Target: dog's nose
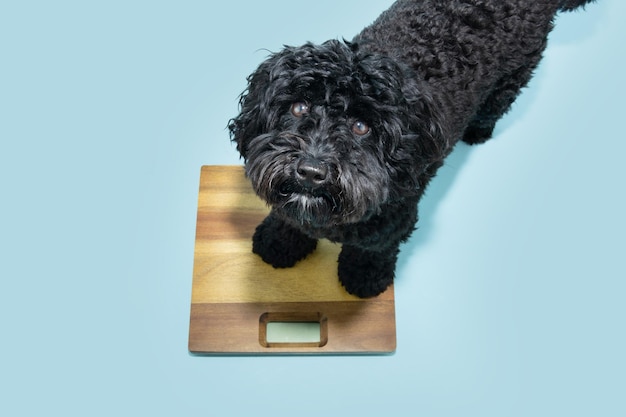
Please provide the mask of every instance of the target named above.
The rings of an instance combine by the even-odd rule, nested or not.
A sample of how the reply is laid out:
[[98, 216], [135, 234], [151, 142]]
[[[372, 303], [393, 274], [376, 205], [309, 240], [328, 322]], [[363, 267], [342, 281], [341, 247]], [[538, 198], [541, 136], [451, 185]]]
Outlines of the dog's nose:
[[296, 178], [303, 186], [311, 188], [316, 188], [326, 183], [328, 178], [328, 168], [324, 164], [317, 160], [312, 158], [306, 158], [299, 161], [296, 168]]

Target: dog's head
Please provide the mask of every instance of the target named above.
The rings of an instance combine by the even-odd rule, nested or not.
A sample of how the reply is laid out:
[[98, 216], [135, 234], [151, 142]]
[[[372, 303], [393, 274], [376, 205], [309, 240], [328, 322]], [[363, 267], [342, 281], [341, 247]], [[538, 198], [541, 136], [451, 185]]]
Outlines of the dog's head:
[[249, 85], [240, 98], [241, 113], [228, 124], [232, 138], [245, 161], [246, 171], [255, 191], [277, 211], [301, 223], [316, 227], [325, 227], [361, 221], [378, 212], [382, 205], [415, 193], [425, 185], [423, 175], [433, 163], [442, 161], [445, 145], [435, 106], [431, 97], [403, 67], [390, 58], [361, 51], [356, 44], [337, 41], [329, 41], [321, 45], [307, 44], [301, 47], [289, 47], [269, 57], [248, 79]]

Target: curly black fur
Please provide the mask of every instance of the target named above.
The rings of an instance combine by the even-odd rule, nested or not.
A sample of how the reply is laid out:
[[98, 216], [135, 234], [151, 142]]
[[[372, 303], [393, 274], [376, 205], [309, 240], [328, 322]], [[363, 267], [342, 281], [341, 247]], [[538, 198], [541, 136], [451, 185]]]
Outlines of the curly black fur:
[[427, 185], [459, 139], [471, 144], [482, 143], [491, 137], [496, 122], [509, 108], [538, 65], [556, 12], [574, 9], [594, 0], [400, 0], [350, 42], [332, 40], [320, 45], [306, 44], [300, 47], [287, 47], [268, 58], [248, 79], [248, 87], [240, 99], [241, 113], [229, 123], [231, 135], [246, 163], [246, 172], [257, 194], [271, 205], [273, 211], [255, 231], [252, 250], [275, 267], [290, 267], [314, 250], [319, 237], [344, 244], [339, 259], [338, 276], [347, 291], [362, 297], [376, 296], [392, 283], [399, 245], [409, 237], [417, 221], [417, 204]]

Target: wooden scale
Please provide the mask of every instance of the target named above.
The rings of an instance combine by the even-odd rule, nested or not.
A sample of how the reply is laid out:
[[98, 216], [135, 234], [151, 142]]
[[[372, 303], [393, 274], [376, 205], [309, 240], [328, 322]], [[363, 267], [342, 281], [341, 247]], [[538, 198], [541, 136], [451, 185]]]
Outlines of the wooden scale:
[[394, 291], [392, 286], [376, 298], [362, 299], [348, 294], [337, 279], [337, 262], [340, 246], [321, 239], [315, 251], [291, 268], [276, 269], [265, 263], [251, 251], [251, 238], [257, 225], [262, 221], [270, 210], [254, 193], [241, 166], [203, 166], [201, 171], [197, 218], [189, 338], [189, 352], [201, 354], [327, 354], [352, 353], [392, 353], [396, 347]]

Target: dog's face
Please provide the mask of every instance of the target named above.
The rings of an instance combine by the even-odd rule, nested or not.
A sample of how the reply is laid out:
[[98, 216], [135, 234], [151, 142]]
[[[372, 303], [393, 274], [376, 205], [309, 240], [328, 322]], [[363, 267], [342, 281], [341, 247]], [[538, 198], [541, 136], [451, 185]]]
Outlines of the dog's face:
[[257, 194], [266, 201], [278, 212], [300, 223], [315, 227], [328, 227], [361, 221], [379, 212], [382, 205], [416, 191], [420, 186], [420, 177], [432, 163], [442, 158], [444, 145], [432, 100], [402, 68], [389, 58], [361, 53], [355, 45], [334, 41], [330, 41], [318, 46], [308, 44], [298, 48], [288, 47], [267, 59], [248, 79], [248, 88], [241, 98], [241, 112], [229, 125], [232, 137], [245, 160], [246, 172]]

